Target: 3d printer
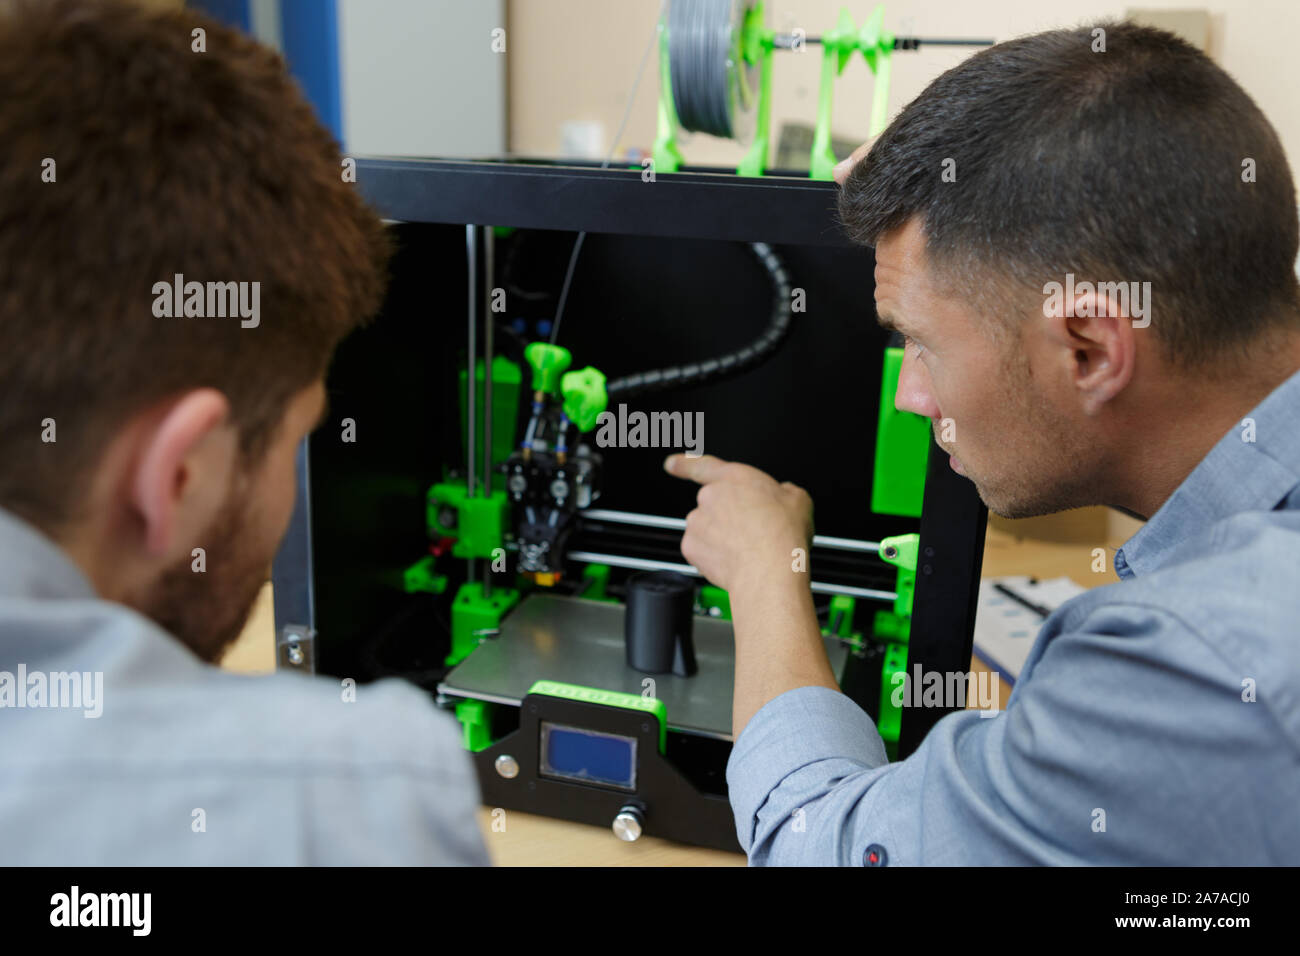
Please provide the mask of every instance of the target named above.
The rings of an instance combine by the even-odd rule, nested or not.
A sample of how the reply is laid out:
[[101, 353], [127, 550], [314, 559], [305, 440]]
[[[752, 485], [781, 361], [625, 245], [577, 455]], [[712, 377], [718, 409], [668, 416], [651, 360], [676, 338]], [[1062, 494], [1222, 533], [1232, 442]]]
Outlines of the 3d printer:
[[[647, 178], [643, 168], [366, 158], [358, 163], [358, 186], [390, 222], [397, 249], [389, 295], [378, 319], [343, 342], [328, 379], [332, 420], [350, 422], [352, 441], [323, 428], [300, 450], [298, 505], [273, 573], [280, 664], [363, 681], [396, 674], [423, 687], [460, 720], [487, 804], [609, 826], [625, 840], [646, 833], [705, 846], [738, 849], [726, 791], [734, 656], [728, 596], [686, 566], [678, 545], [695, 490], [662, 469], [680, 420], [707, 424], [705, 452], [753, 465], [808, 489], [817, 507], [809, 575], [830, 660], [844, 692], [875, 718], [892, 756], [907, 756], [946, 710], [899, 708], [894, 691], [910, 671], [968, 671], [986, 513], [971, 484], [931, 453], [930, 422], [893, 407], [902, 352], [875, 323], [871, 252], [849, 244], [834, 221], [835, 187], [797, 174], [750, 176], [685, 168]], [[692, 633], [659, 667], [628, 651], [628, 613]], [[669, 440], [600, 437], [602, 415], [639, 415]]]

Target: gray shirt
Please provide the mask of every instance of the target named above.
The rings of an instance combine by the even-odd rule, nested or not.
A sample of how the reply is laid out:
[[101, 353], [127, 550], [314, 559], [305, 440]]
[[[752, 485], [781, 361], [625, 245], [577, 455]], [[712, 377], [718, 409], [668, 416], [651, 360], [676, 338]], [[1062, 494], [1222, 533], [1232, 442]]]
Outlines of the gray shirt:
[[741, 732], [726, 773], [740, 841], [753, 864], [905, 864], [1094, 863], [1155, 865], [1300, 864], [1300, 375], [1297, 371], [1221, 439], [1144, 527], [1114, 557], [1120, 582], [1097, 588], [1064, 604], [1045, 621], [1003, 713], [990, 719], [970, 710], [946, 715], [907, 759], [889, 764], [873, 721], [850, 699], [828, 688], [806, 687], [785, 692], [762, 708]]
[[178, 641], [127, 607], [99, 599], [84, 575], [47, 537], [0, 509], [0, 864], [71, 865], [382, 864], [488, 864], [488, 858], [475, 814], [480, 792], [455, 722], [412, 685], [391, 679], [357, 687], [350, 703], [339, 680], [292, 675], [240, 676], [203, 663]]

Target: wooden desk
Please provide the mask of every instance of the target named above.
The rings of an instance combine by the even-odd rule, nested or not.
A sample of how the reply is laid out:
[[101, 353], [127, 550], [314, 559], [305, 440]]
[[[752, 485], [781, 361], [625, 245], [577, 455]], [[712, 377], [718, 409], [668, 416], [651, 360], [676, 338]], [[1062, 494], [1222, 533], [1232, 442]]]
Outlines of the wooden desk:
[[[615, 838], [608, 828], [569, 822], [512, 810], [484, 807], [479, 812], [479, 820], [490, 855], [497, 866], [744, 866], [747, 859], [741, 854], [690, 847], [647, 836], [630, 845]], [[1113, 551], [1140, 525], [1130, 522], [1092, 523], [1088, 530], [1057, 533], [1058, 540], [1048, 541], [1023, 536], [1041, 518], [1022, 523], [993, 519], [987, 532], [982, 576], [1031, 575], [1047, 578], [1065, 575], [1086, 588], [1117, 581], [1112, 568]], [[225, 667], [247, 673], [268, 673], [274, 670], [274, 634], [270, 584], [265, 585], [243, 634], [222, 662]], [[1106, 572], [1092, 571], [1095, 547], [1106, 548]], [[1011, 687], [1001, 681], [999, 707], [1005, 708]], [[972, 657], [971, 672], [988, 672], [986, 665]]]

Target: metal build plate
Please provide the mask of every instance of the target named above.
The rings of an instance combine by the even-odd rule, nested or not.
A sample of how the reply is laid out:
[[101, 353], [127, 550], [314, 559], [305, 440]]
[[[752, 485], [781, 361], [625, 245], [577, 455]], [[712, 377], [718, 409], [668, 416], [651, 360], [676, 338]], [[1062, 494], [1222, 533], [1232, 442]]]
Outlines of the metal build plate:
[[[655, 695], [665, 703], [669, 730], [731, 741], [734, 663], [733, 627], [729, 621], [695, 616], [693, 633], [698, 672], [689, 679], [670, 674], [647, 675], [626, 665], [623, 604], [541, 594], [526, 599], [502, 622], [499, 636], [486, 640], [446, 676], [438, 688], [441, 694], [518, 706], [535, 681], [548, 680], [640, 695], [644, 677], [655, 679]], [[847, 652], [841, 641], [825, 640], [833, 672], [841, 673]]]

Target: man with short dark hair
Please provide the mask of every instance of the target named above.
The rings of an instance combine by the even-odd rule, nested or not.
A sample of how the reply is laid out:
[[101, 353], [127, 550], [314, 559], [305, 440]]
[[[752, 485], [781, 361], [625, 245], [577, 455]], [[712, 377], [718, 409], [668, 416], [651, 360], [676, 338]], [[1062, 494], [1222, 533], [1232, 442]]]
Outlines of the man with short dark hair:
[[12, 864], [488, 863], [475, 815], [479, 792], [454, 720], [411, 685], [387, 680], [348, 693], [335, 682], [288, 675], [247, 679], [211, 667], [240, 631], [288, 523], [294, 500], [296, 448], [325, 413], [324, 373], [335, 344], [381, 303], [388, 251], [382, 223], [343, 179], [339, 150], [300, 95], [278, 55], [190, 10], [152, 11], [110, 0], [0, 0], [0, 506], [0, 862]]
[[805, 574], [790, 572], [790, 549], [807, 546], [813, 519], [807, 494], [746, 466], [712, 459], [669, 458], [668, 470], [702, 485], [683, 540], [683, 555], [730, 595], [736, 630], [735, 746], [727, 772], [739, 838], [754, 863], [882, 865], [1027, 863], [1300, 864], [1300, 380], [1296, 191], [1277, 135], [1246, 93], [1205, 55], [1168, 33], [1123, 22], [1027, 36], [980, 52], [932, 82], [841, 179], [840, 218], [853, 238], [875, 246], [875, 301], [880, 322], [905, 336], [896, 405], [931, 419], [939, 446], [994, 512], [1017, 518], [1102, 503], [1150, 520], [1114, 557], [1121, 581], [1070, 600], [1046, 620], [1003, 714], [987, 720], [971, 710], [944, 717], [909, 758], [890, 765], [871, 718], [840, 692], [828, 667]]

